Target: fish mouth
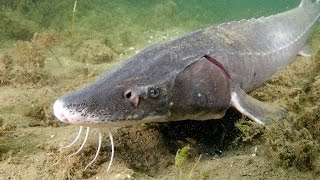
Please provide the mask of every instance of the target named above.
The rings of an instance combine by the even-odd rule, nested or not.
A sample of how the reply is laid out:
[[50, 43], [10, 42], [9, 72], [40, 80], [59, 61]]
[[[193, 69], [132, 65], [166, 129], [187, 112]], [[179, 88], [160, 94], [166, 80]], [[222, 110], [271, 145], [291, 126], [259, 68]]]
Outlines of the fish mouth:
[[53, 112], [57, 119], [64, 123], [70, 123], [79, 121], [79, 120], [81, 117], [80, 116], [75, 114], [76, 113], [72, 113], [72, 111], [68, 111], [67, 108], [64, 107], [64, 104], [62, 100], [58, 99], [59, 100], [56, 100], [53, 106]]
[[99, 118], [93, 115], [88, 115], [90, 114], [86, 113], [87, 109], [85, 108], [78, 110], [69, 109], [61, 99], [57, 99], [59, 100], [56, 100], [53, 106], [53, 110], [54, 114], [57, 118], [59, 120], [64, 123], [71, 124], [73, 124], [81, 126], [92, 127], [99, 122]]
[[53, 112], [57, 119], [61, 121], [61, 122], [68, 123], [69, 123], [69, 121], [67, 117], [66, 118], [64, 111], [65, 113], [64, 103], [60, 100], [56, 100], [53, 106]]
[[170, 113], [165, 115], [149, 114], [143, 118], [144, 111], [140, 111], [133, 115], [124, 116], [118, 113], [119, 118], [115, 118], [116, 114], [109, 117], [105, 117], [101, 118], [102, 117], [92, 114], [88, 113], [88, 108], [84, 108], [77, 110], [73, 108], [68, 108], [68, 107], [61, 98], [55, 101], [53, 108], [53, 112], [57, 119], [64, 123], [87, 127], [96, 127], [100, 128], [105, 127], [123, 127], [152, 122], [163, 122], [168, 120]]

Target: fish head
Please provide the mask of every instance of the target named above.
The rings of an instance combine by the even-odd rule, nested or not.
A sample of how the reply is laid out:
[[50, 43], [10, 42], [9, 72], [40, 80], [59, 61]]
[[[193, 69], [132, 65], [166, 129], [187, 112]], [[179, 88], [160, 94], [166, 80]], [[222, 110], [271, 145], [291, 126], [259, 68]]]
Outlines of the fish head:
[[172, 75], [176, 68], [165, 60], [170, 60], [170, 55], [164, 53], [160, 56], [154, 57], [145, 52], [131, 58], [113, 71], [105, 73], [100, 79], [81, 90], [69, 94], [56, 100], [53, 107], [55, 116], [61, 121], [70, 124], [74, 124], [91, 127], [125, 126], [149, 122], [157, 122], [167, 120], [170, 115], [169, 104], [169, 92], [173, 82]]
[[[58, 119], [66, 123], [87, 126], [125, 126], [150, 122], [157, 122], [175, 120], [193, 119], [200, 120], [221, 118], [230, 104], [230, 97], [231, 89], [229, 80], [219, 68], [204, 58], [203, 58], [174, 75], [165, 74], [155, 79], [151, 78], [152, 74], [144, 74], [128, 76], [113, 76], [116, 74], [121, 74], [121, 72], [106, 74], [103, 78], [81, 90], [70, 94], [59, 99], [54, 103], [54, 113]], [[118, 71], [123, 71], [121, 67]]]
[[54, 104], [54, 113], [57, 118], [63, 122], [71, 124], [77, 124], [83, 126], [126, 126], [138, 123], [160, 121], [165, 119], [168, 115], [168, 101], [167, 92], [170, 82], [166, 82], [151, 84], [138, 83], [144, 80], [141, 77], [140, 81], [136, 80], [129, 83], [124, 81], [121, 83], [112, 85], [108, 85], [110, 81], [107, 79], [93, 84], [79, 91], [72, 93], [57, 100]]
[[106, 73], [94, 83], [81, 90], [74, 92], [59, 99], [54, 104], [54, 114], [62, 122], [84, 126], [93, 127], [101, 127], [124, 126], [152, 122], [159, 122], [175, 120], [193, 119], [198, 120], [217, 118], [221, 118], [230, 104], [230, 96], [231, 90], [230, 81], [223, 69], [216, 64], [206, 56], [192, 53], [190, 50], [185, 50], [183, 54], [171, 53], [175, 51], [163, 45], [149, 48], [139, 53], [131, 58], [114, 70]]

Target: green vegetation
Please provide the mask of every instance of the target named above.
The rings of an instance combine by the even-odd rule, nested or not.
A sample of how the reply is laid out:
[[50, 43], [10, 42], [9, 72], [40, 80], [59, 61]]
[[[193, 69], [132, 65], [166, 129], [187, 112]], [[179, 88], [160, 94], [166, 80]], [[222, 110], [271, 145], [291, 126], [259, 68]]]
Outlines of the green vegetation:
[[175, 165], [181, 172], [181, 168], [185, 165], [187, 158], [189, 149], [188, 147], [184, 147], [182, 148], [177, 150], [177, 152], [175, 158]]
[[94, 39], [92, 40], [88, 40], [83, 42], [81, 46], [78, 48], [74, 54], [74, 59], [81, 62], [86, 63], [94, 64], [105, 63], [109, 62], [114, 58], [114, 54], [113, 50], [109, 47], [107, 47], [101, 40], [99, 41], [98, 39]]
[[[13, 169], [9, 164], [22, 164], [21, 172], [32, 162], [41, 179], [49, 179], [55, 174], [57, 179], [76, 178], [92, 178], [103, 174], [105, 170], [104, 163], [108, 161], [109, 147], [105, 145], [95, 167], [86, 172], [81, 171], [97, 149], [92, 139], [80, 156], [75, 156], [72, 163], [68, 164], [57, 152], [57, 143], [69, 140], [68, 136], [73, 132], [73, 128], [58, 129], [60, 123], [53, 117], [52, 104], [56, 98], [66, 92], [75, 90], [97, 77], [103, 71], [108, 70], [117, 65], [119, 60], [124, 60], [147, 46], [172, 39], [184, 33], [223, 22], [237, 19], [265, 16], [295, 7], [299, 2], [290, 0], [270, 0], [263, 4], [261, 0], [243, 1], [236, 0], [224, 1], [170, 0], [130, 1], [126, 0], [112, 1], [102, 1], [98, 0], [86, 1], [78, 0], [75, 13], [73, 9], [74, 1], [53, 0], [49, 1], [31, 0], [0, 0], [0, 46], [8, 49], [0, 49], [0, 86], [1, 90], [0, 123], [0, 149], [2, 164], [6, 165], [3, 172]], [[282, 120], [276, 120], [269, 126], [263, 127], [245, 119], [234, 124], [240, 117], [232, 113], [222, 120], [190, 123], [187, 129], [179, 125], [161, 132], [158, 126], [146, 125], [139, 127], [120, 128], [114, 131], [117, 151], [114, 175], [118, 174], [121, 169], [129, 168], [133, 178], [159, 177], [159, 172], [164, 174], [165, 179], [171, 175], [176, 179], [210, 179], [225, 169], [224, 174], [233, 163], [236, 173], [246, 168], [246, 164], [236, 169], [237, 160], [243, 160], [253, 167], [262, 167], [255, 172], [266, 177], [272, 173], [289, 172], [311, 174], [319, 175], [320, 149], [320, 53], [311, 60], [299, 58], [300, 62], [281, 72], [260, 88], [250, 94], [263, 101], [275, 102], [288, 108], [288, 116]], [[317, 28], [311, 41], [315, 49], [319, 49], [320, 28]], [[216, 172], [210, 167], [206, 169], [205, 164], [201, 162], [202, 154], [208, 154], [205, 160], [216, 167], [223, 167]], [[251, 157], [246, 150], [253, 146], [257, 147], [258, 151], [257, 157]], [[270, 166], [276, 166], [268, 172], [259, 171]], [[273, 164], [260, 164], [261, 161], [273, 162]], [[6, 179], [17, 179], [21, 177], [13, 176]], [[176, 138], [163, 138], [169, 134]], [[68, 153], [75, 152], [72, 148]], [[41, 160], [36, 161], [35, 155]], [[59, 65], [59, 58], [63, 65]], [[36, 132], [44, 136], [39, 136]]]
[[[185, 179], [193, 179], [194, 177], [194, 172], [198, 164], [199, 163], [202, 156], [203, 155], [200, 155], [196, 162], [193, 165], [189, 172], [190, 173], [184, 173], [187, 162], [189, 151], [190, 148], [186, 146], [177, 150], [177, 152], [175, 158], [175, 167], [179, 172], [179, 176], [178, 176], [180, 180]], [[205, 173], [203, 174], [201, 174], [200, 179], [207, 179], [209, 175]]]
[[235, 124], [236, 128], [239, 129], [242, 134], [241, 139], [244, 142], [251, 142], [255, 139], [259, 138], [265, 131], [265, 127], [249, 120], [247, 119], [243, 119], [245, 120], [241, 120]]
[[16, 85], [29, 83], [37, 85], [43, 85], [48, 84], [49, 75], [44, 68], [45, 66], [46, 52], [50, 45], [57, 44], [59, 42], [58, 37], [55, 33], [47, 32], [49, 33], [36, 33], [33, 37], [31, 41], [19, 41], [15, 44], [13, 49], [6, 51], [2, 57], [0, 73], [0, 85], [4, 85], [11, 84]]
[[28, 125], [31, 127], [38, 126], [52, 126], [56, 127], [60, 125], [61, 125], [61, 123], [55, 119], [52, 109], [52, 103], [54, 100], [55, 99], [51, 96], [47, 95], [43, 95], [41, 98], [34, 100], [24, 113], [25, 116], [33, 118], [29, 123]]
[[[319, 169], [318, 163], [320, 151], [319, 147], [320, 143], [320, 93], [319, 73], [320, 67], [320, 51], [311, 59], [303, 59], [303, 61], [309, 61], [308, 65], [303, 67], [299, 66], [299, 63], [294, 67], [295, 71], [293, 77], [288, 74], [292, 74], [292, 70], [284, 69], [280, 75], [270, 80], [270, 82], [278, 84], [279, 79], [285, 86], [277, 90], [278, 96], [285, 96], [287, 107], [290, 111], [286, 118], [274, 121], [271, 125], [267, 126], [262, 138], [267, 152], [270, 152], [269, 156], [273, 158], [277, 165], [288, 168], [294, 167], [302, 171], [318, 171]], [[272, 97], [274, 94], [273, 89], [271, 92], [267, 91], [263, 91], [267, 97], [269, 93]], [[297, 79], [294, 77], [304, 75], [303, 81]], [[268, 86], [261, 89], [268, 89]], [[309, 71], [305, 71], [306, 67]]]

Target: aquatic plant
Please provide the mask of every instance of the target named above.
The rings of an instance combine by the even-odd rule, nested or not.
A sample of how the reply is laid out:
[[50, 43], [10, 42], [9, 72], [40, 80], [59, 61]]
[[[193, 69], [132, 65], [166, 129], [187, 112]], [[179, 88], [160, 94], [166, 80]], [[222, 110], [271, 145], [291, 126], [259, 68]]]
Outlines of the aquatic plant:
[[279, 121], [272, 124], [264, 135], [266, 139], [265, 145], [270, 148], [267, 150], [271, 152], [270, 156], [271, 155], [278, 165], [285, 167], [295, 167], [300, 170], [313, 170], [315, 167], [316, 158], [318, 153], [319, 148], [319, 144], [312, 136], [309, 131], [305, 128], [298, 129], [294, 127], [288, 121], [284, 120], [285, 121]]
[[[288, 114], [284, 120], [275, 121], [268, 127], [263, 135], [265, 141], [264, 144], [273, 160], [280, 166], [288, 168], [289, 167], [294, 167], [301, 171], [318, 171], [319, 169], [317, 162], [319, 162], [320, 144], [320, 124], [319, 120], [320, 108], [320, 77], [319, 73], [320, 67], [320, 51], [310, 59], [301, 59], [304, 61], [309, 61], [308, 73], [305, 71], [306, 67], [303, 67], [300, 71], [304, 76], [304, 80], [303, 82], [291, 80], [291, 86], [288, 87], [290, 92], [287, 104], [288, 107], [292, 112]], [[281, 75], [285, 78], [286, 74]], [[299, 71], [295, 72], [300, 75]]]
[[4, 123], [4, 121], [2, 117], [0, 117], [0, 136], [6, 133], [14, 131], [16, 128], [16, 126], [9, 123]]
[[57, 127], [61, 125], [62, 124], [55, 120], [52, 110], [51, 106], [51, 102], [52, 102], [54, 98], [51, 96], [46, 95], [42, 95], [41, 98], [38, 99], [31, 103], [30, 107], [28, 108], [27, 109], [24, 113], [25, 116], [34, 118], [34, 120], [31, 120], [28, 125], [31, 127], [34, 126], [52, 126]]
[[189, 150], [189, 147], [183, 147], [180, 149], [178, 149], [175, 157], [175, 167], [178, 169], [179, 173], [179, 179], [182, 179], [182, 168], [186, 163], [187, 158]]
[[114, 53], [111, 48], [107, 46], [98, 39], [91, 39], [93, 40], [88, 40], [83, 43], [74, 54], [74, 58], [78, 61], [86, 63], [95, 64], [108, 62], [112, 60], [114, 56]]
[[180, 149], [178, 149], [175, 157], [175, 166], [179, 169], [181, 169], [185, 164], [187, 159], [189, 148], [190, 147], [183, 147]]
[[244, 120], [240, 120], [240, 121], [235, 123], [235, 127], [242, 133], [241, 138], [242, 141], [245, 142], [251, 142], [255, 139], [260, 137], [264, 132], [265, 130], [264, 126], [261, 125], [251, 121], [249, 121], [246, 119]]
[[178, 169], [179, 173], [179, 179], [191, 179], [193, 177], [194, 173], [194, 172], [196, 168], [199, 163], [202, 156], [202, 155], [199, 156], [197, 160], [192, 167], [187, 175], [184, 176], [183, 173], [183, 169], [186, 164], [187, 164], [187, 160], [189, 152], [190, 147], [186, 146], [185, 147], [179, 148], [176, 153], [175, 160], [175, 167]]
[[8, 53], [4, 53], [4, 54], [1, 59], [1, 60], [3, 67], [4, 68], [0, 69], [0, 85], [3, 85], [10, 84], [10, 80], [12, 77], [11, 70], [12, 72], [13, 66], [13, 62], [12, 58]]
[[45, 69], [46, 51], [51, 48], [48, 46], [56, 44], [59, 42], [57, 34], [52, 32], [46, 32], [44, 33], [35, 33], [31, 41], [19, 41], [14, 45], [13, 49], [6, 51], [3, 56], [1, 61], [2, 67], [0, 70], [0, 85], [13, 84], [17, 85], [18, 84], [32, 83], [33, 84], [47, 84], [49, 76]]
[[75, 0], [74, 3], [74, 5], [72, 13], [72, 17], [71, 28], [71, 32], [73, 32], [75, 28], [75, 20], [76, 14], [77, 0]]
[[28, 19], [19, 13], [15, 12], [0, 12], [0, 25], [1, 23], [0, 29], [0, 33], [4, 39], [29, 40], [31, 38], [38, 28], [38, 24]]

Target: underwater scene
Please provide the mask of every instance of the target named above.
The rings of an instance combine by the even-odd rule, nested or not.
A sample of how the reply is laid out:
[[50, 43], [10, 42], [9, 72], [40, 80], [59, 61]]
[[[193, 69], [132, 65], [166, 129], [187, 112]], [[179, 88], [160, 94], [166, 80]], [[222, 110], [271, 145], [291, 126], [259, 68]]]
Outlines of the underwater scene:
[[[192, 32], [222, 23], [270, 16], [297, 8], [301, 4], [300, 0], [144, 0], [137, 1], [125, 0], [0, 0], [0, 179], [160, 179], [164, 180], [177, 179], [199, 179], [203, 180], [216, 179], [320, 179], [320, 29], [319, 20], [314, 25], [308, 41], [308, 53], [296, 57], [293, 63], [279, 70], [262, 85], [249, 92], [250, 96], [263, 102], [277, 105], [285, 109], [285, 115], [273, 118], [271, 123], [262, 125], [241, 114], [236, 108], [229, 108], [223, 118], [202, 121], [192, 120], [161, 122], [146, 121], [129, 126], [115, 127], [97, 126], [88, 132], [85, 125], [79, 134], [79, 126], [60, 122], [54, 114], [53, 106], [56, 100], [65, 95], [83, 88], [99, 79], [104, 72], [109, 72], [133, 56], [154, 45], [168, 42]], [[320, 2], [304, 0], [301, 6], [310, 6]], [[142, 67], [146, 64], [135, 64]], [[110, 135], [114, 138], [111, 144]], [[155, 88], [152, 93], [157, 93]]]

